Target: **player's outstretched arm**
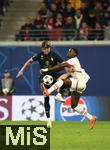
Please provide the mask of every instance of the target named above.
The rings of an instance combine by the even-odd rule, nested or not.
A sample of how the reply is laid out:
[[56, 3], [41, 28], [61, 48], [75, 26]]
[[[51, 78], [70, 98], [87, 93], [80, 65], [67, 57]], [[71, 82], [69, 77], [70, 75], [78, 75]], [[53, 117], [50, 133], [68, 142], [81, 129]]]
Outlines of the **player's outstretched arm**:
[[64, 69], [66, 67], [71, 67], [71, 65], [66, 62], [64, 62], [64, 63], [56, 65], [56, 66], [50, 68], [42, 69], [41, 68], [41, 72], [56, 71], [59, 71]]
[[53, 67], [48, 69], [48, 71], [58, 71], [62, 70], [66, 67], [70, 67], [71, 65], [65, 62], [61, 64], [59, 64]]
[[16, 77], [17, 78], [23, 75], [24, 71], [28, 68], [33, 61], [31, 57], [24, 65], [18, 73]]

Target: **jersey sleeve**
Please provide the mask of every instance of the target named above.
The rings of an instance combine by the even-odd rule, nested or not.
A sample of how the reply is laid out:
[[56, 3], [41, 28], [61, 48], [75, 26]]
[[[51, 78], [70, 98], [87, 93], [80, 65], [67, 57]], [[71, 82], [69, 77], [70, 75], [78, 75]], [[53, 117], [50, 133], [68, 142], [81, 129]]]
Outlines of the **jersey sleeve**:
[[66, 61], [68, 64], [73, 65], [74, 63], [74, 59], [72, 59], [74, 58], [70, 59]]
[[32, 58], [33, 61], [38, 61], [40, 57], [39, 53], [38, 55], [34, 55]]

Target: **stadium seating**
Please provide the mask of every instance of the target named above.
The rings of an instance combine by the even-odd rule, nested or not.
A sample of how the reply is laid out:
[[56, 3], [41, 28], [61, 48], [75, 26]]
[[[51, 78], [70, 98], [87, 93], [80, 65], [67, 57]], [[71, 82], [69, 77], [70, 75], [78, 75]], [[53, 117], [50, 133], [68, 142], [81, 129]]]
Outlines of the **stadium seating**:
[[[26, 41], [27, 40], [35, 40], [39, 41], [45, 39], [49, 39], [54, 41], [67, 40], [103, 40], [106, 36], [106, 41], [109, 36], [105, 34], [109, 33], [104, 31], [109, 29], [108, 25], [109, 17], [109, 2], [105, 0], [106, 1], [94, 1], [96, 0], [90, 1], [84, 1], [78, 0], [77, 2], [73, 0], [64, 0], [63, 2], [60, 0], [50, 0], [48, 1], [44, 0], [41, 2], [41, 6], [36, 14], [36, 15], [35, 19], [31, 22], [33, 25], [33, 29], [29, 27], [27, 32], [27, 28], [21, 28], [19, 32], [16, 36], [16, 40]], [[29, 37], [27, 38], [24, 36], [28, 36]], [[28, 32], [28, 35], [26, 33]]]
[[[70, 0], [62, 0], [64, 1], [58, 0], [27, 0], [29, 1], [23, 0], [13, 0], [13, 3], [10, 8], [8, 12], [4, 18], [5, 18], [1, 25], [0, 34], [0, 40], [9, 40], [14, 41], [12, 40], [21, 41], [38, 41], [46, 39], [49, 39], [54, 41], [67, 40], [109, 40], [109, 33], [110, 29], [109, 25], [110, 13], [110, 2], [107, 0], [76, 0], [78, 1]], [[29, 17], [31, 26], [27, 26], [26, 19], [27, 21]]]
[[13, 0], [13, 3], [11, 3], [8, 11], [3, 18], [3, 20], [1, 24], [0, 33], [0, 41], [14, 41], [15, 39], [15, 35], [19, 30], [21, 26], [21, 25], [25, 23], [27, 19], [27, 17], [29, 17], [33, 18], [39, 6], [39, 1], [41, 0], [27, 0], [29, 1], [25, 0]]

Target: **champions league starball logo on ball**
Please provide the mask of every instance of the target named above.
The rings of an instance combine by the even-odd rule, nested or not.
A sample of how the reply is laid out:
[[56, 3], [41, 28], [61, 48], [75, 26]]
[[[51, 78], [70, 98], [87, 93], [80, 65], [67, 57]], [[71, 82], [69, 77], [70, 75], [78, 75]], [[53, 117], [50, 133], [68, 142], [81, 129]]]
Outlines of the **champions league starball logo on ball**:
[[[77, 112], [73, 109], [71, 107], [71, 97], [67, 97], [65, 100], [65, 103], [62, 103], [60, 108], [60, 112], [62, 120], [67, 121], [82, 121], [86, 118], [84, 116]], [[82, 109], [87, 111], [87, 107], [86, 103], [84, 99], [80, 98], [79, 103], [78, 101], [78, 106], [82, 108]]]

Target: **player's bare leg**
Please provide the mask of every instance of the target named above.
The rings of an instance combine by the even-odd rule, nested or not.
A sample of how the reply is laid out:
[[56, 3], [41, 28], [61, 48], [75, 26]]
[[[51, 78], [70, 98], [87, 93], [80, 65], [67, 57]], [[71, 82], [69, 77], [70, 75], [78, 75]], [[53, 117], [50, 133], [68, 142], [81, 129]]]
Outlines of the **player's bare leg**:
[[[66, 74], [61, 75], [58, 79], [56, 83], [52, 85], [49, 89], [46, 88], [44, 84], [42, 84], [43, 91], [44, 95], [49, 96], [49, 94], [53, 92], [55, 90], [59, 90], [61, 88], [63, 84], [70, 87], [71, 85], [71, 81], [69, 80], [67, 80], [68, 74], [64, 73]], [[55, 99], [61, 102], [65, 102], [65, 101], [62, 96], [61, 93], [57, 92], [59, 93], [55, 96]]]
[[47, 118], [47, 128], [52, 128], [52, 120], [49, 118]]
[[[44, 105], [45, 111], [47, 118], [47, 128], [52, 128], [52, 121], [50, 117], [50, 109], [49, 96], [44, 94], [44, 93], [43, 91], [44, 97]], [[43, 86], [44, 87], [46, 88], [42, 82], [41, 85], [43, 90]]]
[[90, 121], [90, 129], [93, 129], [97, 119], [96, 115], [95, 117], [94, 115]]
[[48, 90], [43, 83], [41, 85], [43, 90], [43, 94], [46, 96], [49, 96], [49, 94]]
[[75, 91], [71, 92], [71, 106], [74, 110], [75, 107], [77, 107], [81, 94]]
[[83, 110], [78, 106], [78, 102], [80, 98], [80, 96], [81, 94], [75, 91], [71, 93], [71, 106], [74, 110], [88, 118], [90, 121], [90, 129], [93, 129], [96, 121], [96, 116], [93, 116], [87, 112], [87, 111], [83, 109]]
[[42, 88], [43, 88], [44, 95], [48, 96], [54, 91], [61, 88], [63, 84], [67, 86], [67, 87], [71, 87], [71, 80], [69, 79], [65, 79], [64, 81], [60, 79], [48, 89], [46, 88], [44, 84], [42, 84]]
[[50, 117], [50, 109], [49, 96], [44, 96], [44, 105], [45, 111], [47, 118], [47, 128], [52, 128], [52, 121]]
[[58, 81], [54, 84], [53, 84], [48, 90], [42, 82], [42, 87], [44, 95], [47, 96], [48, 96], [54, 91], [61, 88], [62, 86], [63, 85], [64, 85], [70, 88], [71, 86], [71, 80], [69, 79], [61, 80], [63, 79], [58, 79]]
[[[65, 102], [65, 99], [63, 98], [61, 93], [58, 93], [55, 97], [55, 99], [63, 103]], [[71, 87], [71, 80], [67, 79], [64, 79], [63, 84], [65, 87]], [[64, 75], [65, 75], [65, 74], [64, 73]]]

